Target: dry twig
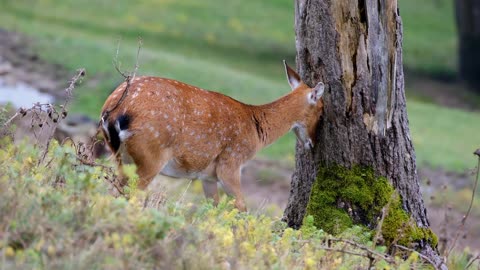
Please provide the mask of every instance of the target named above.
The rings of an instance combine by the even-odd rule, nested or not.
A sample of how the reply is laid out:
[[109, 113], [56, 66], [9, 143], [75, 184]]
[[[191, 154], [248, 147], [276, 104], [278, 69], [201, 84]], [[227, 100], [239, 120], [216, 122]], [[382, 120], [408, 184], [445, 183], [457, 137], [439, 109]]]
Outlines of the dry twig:
[[480, 254], [478, 254], [472, 258], [467, 264], [464, 269], [466, 270], [467, 269], [471, 266], [472, 266], [475, 261], [480, 260]]
[[421, 258], [426, 261], [434, 267], [434, 269], [439, 269], [439, 267], [430, 259], [426, 256], [414, 250], [404, 246], [395, 244], [394, 246], [405, 251], [413, 252], [418, 254], [420, 258]]
[[448, 251], [446, 255], [447, 258], [455, 247], [461, 232], [464, 230], [466, 222], [471, 212], [473, 205], [478, 184], [480, 171], [480, 149], [477, 149], [473, 154], [478, 156], [478, 161], [476, 174], [473, 188], [470, 203], [466, 213], [463, 217], [459, 226], [456, 231], [454, 239], [451, 246]]
[[341, 242], [348, 244], [362, 250], [366, 251], [365, 257], [369, 258], [369, 259], [373, 256], [379, 257], [379, 258], [383, 259], [388, 262], [393, 262], [395, 261], [391, 258], [366, 246], [360, 244], [350, 240], [344, 239], [329, 238], [328, 241]]
[[[138, 41], [138, 46], [136, 58], [136, 63], [134, 69], [134, 71], [127, 74], [121, 71], [120, 68], [121, 63], [118, 60], [118, 56], [119, 52], [120, 42], [119, 42], [117, 47], [116, 54], [113, 61], [114, 66], [117, 71], [125, 80], [126, 86], [123, 92], [122, 91], [122, 95], [115, 105], [111, 108], [106, 110], [105, 111], [102, 115], [102, 120], [106, 120], [111, 112], [115, 110], [121, 104], [128, 94], [128, 91], [130, 87], [131, 83], [135, 77], [139, 67], [139, 57], [141, 49], [143, 42], [141, 38], [139, 38]], [[101, 124], [101, 122], [99, 122], [99, 127]]]
[[66, 97], [64, 103], [60, 107], [60, 113], [56, 110], [54, 106], [50, 104], [48, 104], [47, 112], [50, 118], [52, 114], [57, 114], [57, 118], [53, 118], [53, 126], [51, 130], [50, 134], [47, 140], [47, 144], [43, 152], [42, 157], [39, 161], [39, 165], [42, 161], [43, 162], [48, 152], [51, 140], [53, 139], [54, 133], [56, 129], [63, 119], [65, 119], [68, 113], [67, 108], [73, 97], [73, 91], [78, 81], [85, 76], [86, 72], [84, 68], [77, 70], [77, 74], [71, 79], [69, 86], [65, 89]]
[[386, 206], [382, 208], [381, 218], [378, 224], [377, 225], [376, 233], [373, 239], [373, 249], [375, 249], [377, 241], [378, 241], [380, 237], [382, 232], [382, 228], [384, 220], [390, 209], [390, 207], [391, 201], [395, 199], [396, 193], [394, 193], [388, 202]]

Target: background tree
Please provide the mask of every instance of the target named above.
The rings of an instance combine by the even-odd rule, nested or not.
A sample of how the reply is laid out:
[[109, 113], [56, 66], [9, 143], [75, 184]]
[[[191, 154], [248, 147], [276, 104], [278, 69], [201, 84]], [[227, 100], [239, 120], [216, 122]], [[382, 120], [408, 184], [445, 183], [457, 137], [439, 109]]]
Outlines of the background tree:
[[475, 88], [477, 92], [480, 92], [480, 12], [480, 0], [456, 0], [455, 3], [456, 13], [456, 17], [459, 39], [459, 76]]
[[[416, 236], [408, 235], [409, 241], [394, 232], [389, 237], [386, 230], [390, 229], [383, 224], [383, 239], [392, 247], [396, 243], [413, 246], [440, 264], [436, 249], [436, 240], [429, 229], [429, 224], [416, 173], [415, 154], [410, 135], [406, 107], [402, 54], [402, 24], [396, 1], [384, 1], [362, 0], [355, 1], [313, 0], [296, 0], [295, 5], [295, 19], [297, 62], [297, 69], [303, 80], [311, 86], [322, 80], [326, 86], [324, 115], [318, 125], [316, 146], [313, 153], [307, 152], [298, 144], [296, 154], [296, 168], [293, 176], [289, 201], [284, 213], [284, 219], [289, 226], [298, 228], [302, 223], [306, 213], [314, 215], [316, 225], [331, 232], [337, 232], [347, 224], [362, 224], [375, 229], [383, 206], [389, 204], [389, 210], [384, 222], [392, 226], [395, 220], [405, 220], [394, 230], [403, 230], [404, 235], [408, 232], [423, 232]], [[385, 194], [392, 195], [383, 184], [377, 185], [384, 182], [395, 189], [399, 209], [395, 209], [395, 199], [385, 198]], [[402, 218], [395, 216], [393, 212], [401, 213]]]

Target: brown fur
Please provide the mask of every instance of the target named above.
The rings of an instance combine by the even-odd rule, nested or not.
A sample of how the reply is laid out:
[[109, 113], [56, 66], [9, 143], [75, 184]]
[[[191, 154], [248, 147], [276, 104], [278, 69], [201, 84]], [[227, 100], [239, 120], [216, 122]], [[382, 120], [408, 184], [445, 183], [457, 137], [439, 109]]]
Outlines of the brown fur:
[[[126, 114], [132, 119], [127, 132], [131, 135], [122, 142], [124, 152], [129, 155], [137, 166], [137, 172], [139, 176], [139, 187], [144, 189], [158, 173], [178, 177], [202, 179], [205, 195], [218, 203], [217, 181], [221, 182], [226, 192], [236, 198], [235, 205], [241, 210], [246, 210], [240, 184], [240, 169], [243, 164], [254, 156], [257, 151], [273, 142], [292, 128], [295, 123], [300, 123], [306, 127], [309, 137], [313, 138], [316, 124], [323, 108], [323, 103], [321, 99], [315, 104], [308, 104], [307, 95], [314, 90], [301, 82], [295, 90], [269, 104], [257, 106], [244, 104], [220, 93], [205, 90], [170, 79], [154, 77], [138, 77], [132, 81], [126, 97], [116, 109], [108, 115], [107, 123], [113, 123], [121, 114]], [[124, 82], [109, 96], [101, 112], [114, 108], [126, 87]], [[288, 77], [298, 75], [287, 69]], [[117, 154], [117, 163], [121, 168], [121, 158]]]

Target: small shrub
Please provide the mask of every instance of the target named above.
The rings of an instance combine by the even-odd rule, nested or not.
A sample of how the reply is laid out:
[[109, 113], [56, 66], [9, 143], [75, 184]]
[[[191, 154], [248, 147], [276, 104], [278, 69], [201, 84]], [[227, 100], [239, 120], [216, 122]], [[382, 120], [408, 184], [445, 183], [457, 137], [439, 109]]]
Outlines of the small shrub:
[[[364, 269], [369, 267], [370, 262], [366, 257], [349, 254], [345, 250], [361, 254], [365, 250], [340, 242], [330, 241], [331, 236], [315, 227], [313, 217], [307, 217], [304, 227], [299, 230], [287, 228], [285, 223], [266, 216], [240, 212], [233, 207], [233, 201], [224, 197], [216, 208], [205, 199], [201, 203], [181, 202], [167, 198], [164, 203], [156, 204], [154, 208], [147, 207], [145, 202], [151, 194], [131, 188], [128, 199], [121, 197], [116, 198], [109, 193], [108, 170], [85, 165], [77, 160], [75, 150], [68, 146], [61, 146], [52, 141], [44, 162], [39, 164], [40, 150], [28, 144], [14, 145], [5, 138], [0, 144], [0, 256], [1, 269], [222, 269], [349, 269], [353, 268]], [[399, 258], [382, 259], [378, 257], [371, 263], [379, 269], [395, 268], [400, 265], [415, 268], [421, 263], [418, 259], [403, 261]], [[369, 248], [371, 236], [360, 227], [351, 227], [338, 237], [348, 239]], [[384, 252], [380, 247], [377, 252]]]

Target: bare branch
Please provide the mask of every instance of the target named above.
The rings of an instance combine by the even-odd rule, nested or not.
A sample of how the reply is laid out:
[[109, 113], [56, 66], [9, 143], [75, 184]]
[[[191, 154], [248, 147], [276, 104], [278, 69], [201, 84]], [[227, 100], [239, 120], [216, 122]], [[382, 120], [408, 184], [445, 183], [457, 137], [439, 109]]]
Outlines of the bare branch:
[[466, 270], [467, 269], [471, 266], [472, 266], [474, 262], [480, 259], [480, 254], [478, 254], [472, 258], [467, 264], [464, 269]]
[[135, 77], [139, 67], [139, 56], [141, 48], [143, 44], [143, 39], [140, 37], [138, 37], [138, 46], [136, 58], [136, 62], [135, 67], [133, 73], [131, 77], [131, 79], [132, 81]]
[[463, 217], [459, 226], [456, 231], [454, 239], [451, 246], [446, 255], [447, 258], [449, 255], [455, 247], [461, 232], [464, 230], [466, 222], [471, 212], [473, 205], [477, 188], [479, 179], [480, 169], [480, 155], [476, 153], [480, 151], [478, 150], [473, 154], [478, 155], [478, 161], [476, 174], [474, 184], [474, 188], [473, 186], [472, 193], [470, 203], [466, 213]]
[[[326, 239], [327, 246], [317, 246], [317, 248], [329, 251], [339, 252], [352, 255], [363, 257], [370, 260], [368, 261], [371, 267], [376, 259], [380, 259], [384, 260], [389, 263], [394, 264], [395, 262], [394, 258], [390, 257], [389, 256], [376, 251], [368, 247], [350, 240], [331, 238]], [[330, 242], [338, 242], [346, 244], [341, 249], [330, 247]], [[357, 252], [353, 249], [347, 249], [347, 245], [365, 251], [365, 253]], [[300, 240], [296, 242], [303, 243], [310, 243], [310, 240]]]
[[53, 125], [51, 129], [50, 135], [48, 137], [47, 143], [45, 148], [40, 159], [39, 158], [38, 164], [43, 162], [48, 152], [51, 141], [54, 135], [56, 129], [63, 119], [65, 119], [68, 113], [67, 108], [73, 97], [73, 91], [77, 82], [86, 75], [86, 70], [82, 68], [77, 70], [77, 74], [70, 80], [69, 86], [65, 89], [66, 95], [66, 99], [62, 105], [60, 105], [61, 110], [60, 115], [53, 105], [47, 103], [47, 112], [54, 113], [58, 116], [55, 118], [53, 118]]
[[122, 95], [113, 108], [105, 110], [105, 111], [102, 116], [102, 118], [108, 118], [108, 115], [113, 111], [121, 104], [128, 94], [128, 91], [133, 80], [136, 75], [137, 72], [139, 67], [139, 57], [141, 49], [143, 44], [143, 40], [139, 36], [138, 42], [138, 46], [136, 58], [136, 63], [134, 69], [134, 71], [127, 74], [124, 73], [120, 70], [119, 65], [118, 59], [119, 49], [120, 44], [118, 44], [115, 58], [114, 59], [114, 65], [117, 71], [120, 74], [124, 77], [126, 83], [126, 87], [122, 93]]
[[118, 58], [120, 46], [121, 40], [119, 37], [117, 44], [117, 47], [115, 56], [113, 60], [113, 63], [114, 67], [119, 74], [126, 80], [127, 80], [129, 76], [120, 70], [121, 62], [119, 62]]
[[388, 202], [386, 206], [382, 208], [381, 218], [378, 224], [377, 223], [377, 228], [376, 233], [373, 240], [373, 249], [375, 249], [376, 245], [377, 242], [380, 237], [382, 232], [382, 228], [385, 217], [388, 213], [390, 208], [391, 201], [395, 199], [396, 193], [394, 193]]
[[352, 255], [357, 256], [364, 257], [369, 259], [369, 257], [365, 254], [351, 251], [343, 249], [338, 249], [322, 246], [321, 246], [317, 248], [319, 248], [324, 250], [338, 252]]
[[114, 67], [119, 74], [128, 82], [133, 80], [136, 75], [137, 72], [139, 67], [139, 58], [140, 52], [143, 44], [143, 40], [140, 36], [138, 39], [137, 53], [136, 56], [136, 63], [132, 72], [122, 72], [120, 68], [121, 68], [121, 63], [118, 58], [119, 54], [120, 44], [120, 38], [118, 41], [115, 57], [114, 56], [113, 63]]
[[4, 129], [8, 127], [9, 127], [9, 126], [14, 119], [20, 115], [21, 115], [20, 110], [25, 110], [22, 108], [21, 107], [19, 111], [18, 111], [10, 118], [3, 124], [2, 129]]
[[393, 260], [387, 256], [368, 247], [355, 242], [350, 240], [344, 239], [329, 238], [328, 240], [338, 242], [342, 242], [348, 244], [365, 251], [369, 254], [374, 255], [383, 259], [388, 262], [393, 262]]
[[405, 251], [407, 251], [411, 252], [416, 253], [424, 260], [431, 264], [434, 268], [435, 269], [439, 269], [437, 265], [435, 265], [435, 263], [426, 256], [418, 252], [417, 251], [404, 246], [395, 244], [394, 246], [401, 249]]

